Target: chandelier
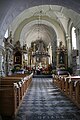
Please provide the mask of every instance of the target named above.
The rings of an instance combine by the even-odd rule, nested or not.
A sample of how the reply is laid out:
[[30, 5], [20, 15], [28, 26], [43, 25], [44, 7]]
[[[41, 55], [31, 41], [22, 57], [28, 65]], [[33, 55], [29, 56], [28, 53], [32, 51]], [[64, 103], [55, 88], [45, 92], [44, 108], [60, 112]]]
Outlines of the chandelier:
[[[42, 19], [42, 11], [43, 13], [42, 9], [39, 14], [38, 21], [37, 33], [38, 35], [37, 39], [34, 44], [34, 52], [32, 54], [33, 57], [39, 58], [46, 57], [50, 57], [50, 54], [49, 56], [48, 52], [44, 46], [46, 45], [44, 43], [42, 37], [40, 33], [41, 32], [41, 28], [42, 24], [40, 22]], [[37, 46], [37, 50], [36, 48]]]

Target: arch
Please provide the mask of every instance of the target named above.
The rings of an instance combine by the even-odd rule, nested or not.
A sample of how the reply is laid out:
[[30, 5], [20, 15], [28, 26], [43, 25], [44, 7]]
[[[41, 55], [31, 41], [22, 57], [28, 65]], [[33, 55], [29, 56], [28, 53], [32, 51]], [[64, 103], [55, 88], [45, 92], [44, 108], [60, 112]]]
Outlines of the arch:
[[[76, 2], [73, 0], [67, 1], [69, 2], [65, 1], [59, 0], [54, 1], [50, 0], [49, 1], [47, 0], [42, 1], [44, 0], [41, 1], [39, 0], [32, 1], [30, 0], [26, 2], [26, 0], [22, 1], [23, 0], [15, 1], [15, 0], [10, 2], [9, 0], [5, 5], [4, 3], [4, 0], [3, 1], [3, 2], [0, 3], [3, 3], [4, 7], [3, 6], [3, 10], [2, 9], [2, 8], [1, 6], [1, 11], [2, 11], [4, 11], [4, 10], [8, 12], [7, 13], [5, 12], [4, 13], [3, 15], [6, 17], [1, 17], [0, 27], [1, 25], [0, 30], [1, 28], [1, 36], [0, 34], [1, 38], [5, 36], [4, 35], [7, 29], [11, 23], [15, 18], [17, 16], [26, 9], [27, 9], [34, 6], [38, 6], [43, 4], [44, 5], [57, 5], [65, 7], [69, 9], [70, 10], [71, 9], [77, 12], [78, 13], [80, 13], [80, 8], [79, 10], [80, 6], [79, 2], [76, 1]], [[2, 15], [2, 13], [0, 14]]]
[[[64, 45], [65, 45], [65, 41], [63, 40], [65, 40], [64, 36], [64, 32], [63, 34], [61, 27], [59, 26], [59, 22], [58, 24], [55, 20], [51, 19], [48, 19], [50, 18], [46, 16], [42, 16], [42, 21], [46, 21], [46, 23], [48, 23], [51, 27], [52, 25], [54, 30], [55, 30], [57, 37], [57, 39], [61, 41], [62, 40]], [[19, 25], [14, 34], [14, 38], [17, 42], [19, 40], [20, 36], [20, 34], [22, 30], [25, 25], [30, 23], [31, 25], [31, 22], [36, 20], [37, 18], [38, 20], [38, 16], [35, 16], [31, 17], [27, 19], [26, 19]], [[61, 38], [58, 37], [61, 36]], [[57, 30], [57, 28], [58, 28], [58, 29]], [[19, 33], [19, 34], [18, 35], [18, 33]]]

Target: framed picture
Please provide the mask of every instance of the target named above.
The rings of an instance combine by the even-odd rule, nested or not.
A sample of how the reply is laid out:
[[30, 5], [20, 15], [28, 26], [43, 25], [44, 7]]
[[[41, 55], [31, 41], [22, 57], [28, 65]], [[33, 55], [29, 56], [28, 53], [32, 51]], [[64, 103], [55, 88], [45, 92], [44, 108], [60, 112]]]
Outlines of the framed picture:
[[59, 64], [64, 64], [65, 62], [65, 57], [64, 52], [60, 52], [59, 57]]

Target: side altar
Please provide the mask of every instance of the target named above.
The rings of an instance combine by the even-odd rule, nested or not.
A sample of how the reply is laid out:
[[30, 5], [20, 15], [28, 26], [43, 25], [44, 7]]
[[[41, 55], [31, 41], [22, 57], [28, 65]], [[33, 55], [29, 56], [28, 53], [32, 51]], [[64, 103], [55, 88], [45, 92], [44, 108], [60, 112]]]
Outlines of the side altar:
[[67, 57], [68, 55], [67, 54], [67, 50], [65, 46], [63, 45], [62, 44], [62, 40], [59, 44], [59, 48], [58, 46], [56, 51], [57, 53], [57, 68], [67, 68], [68, 62], [67, 58], [68, 59]]

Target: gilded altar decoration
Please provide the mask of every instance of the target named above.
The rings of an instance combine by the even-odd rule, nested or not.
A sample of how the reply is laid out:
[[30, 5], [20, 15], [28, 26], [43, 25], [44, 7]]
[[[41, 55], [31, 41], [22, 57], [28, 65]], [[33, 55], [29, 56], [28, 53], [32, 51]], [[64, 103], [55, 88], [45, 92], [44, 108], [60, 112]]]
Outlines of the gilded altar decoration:
[[59, 44], [59, 47], [57, 49], [57, 68], [67, 68], [67, 51], [66, 47], [62, 44], [62, 40]]

